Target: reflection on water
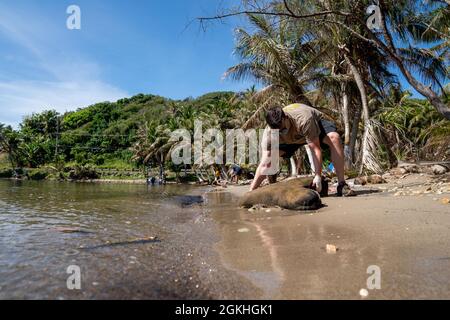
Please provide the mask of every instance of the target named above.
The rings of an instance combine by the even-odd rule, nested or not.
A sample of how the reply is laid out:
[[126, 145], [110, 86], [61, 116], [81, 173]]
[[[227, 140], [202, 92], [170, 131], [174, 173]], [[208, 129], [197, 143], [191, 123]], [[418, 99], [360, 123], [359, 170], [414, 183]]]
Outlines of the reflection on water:
[[[181, 250], [189, 238], [182, 224], [198, 214], [198, 210], [188, 210], [189, 198], [180, 196], [189, 192], [199, 194], [198, 188], [183, 186], [148, 187], [144, 185], [119, 185], [16, 181], [0, 180], [0, 298], [47, 298], [134, 297], [178, 297], [176, 288], [169, 292], [160, 277], [168, 277], [176, 271], [174, 266], [181, 263], [176, 259], [175, 245]], [[80, 293], [68, 292], [65, 287], [67, 277], [66, 268], [73, 264], [81, 266], [84, 288]], [[155, 236], [165, 240], [160, 243], [148, 242], [126, 243], [135, 239], [146, 238]], [[103, 246], [107, 243], [123, 242], [127, 244], [119, 247]], [[83, 250], [82, 247], [100, 246], [95, 250]], [[197, 195], [192, 202], [200, 202]], [[116, 291], [108, 291], [108, 286]]]
[[[359, 254], [355, 255], [345, 242], [353, 236], [353, 231], [306, 223], [302, 225], [299, 221], [307, 217], [309, 213], [295, 215], [271, 209], [270, 213], [260, 212], [250, 213], [246, 210], [225, 210], [215, 218], [220, 222], [223, 237], [220, 247], [224, 261], [229, 267], [250, 279], [265, 291], [264, 298], [293, 299], [306, 298], [310, 299], [328, 297], [342, 298], [354, 295], [359, 289], [349, 291], [348, 285], [355, 277], [355, 270], [367, 268], [364, 260]], [[340, 244], [341, 251], [339, 255], [326, 255], [324, 248], [329, 241]], [[240, 228], [246, 228], [250, 231], [246, 233], [235, 232]], [[222, 203], [232, 202], [232, 199], [215, 199]], [[362, 283], [364, 283], [365, 271], [359, 273]], [[225, 194], [220, 195], [227, 198], [232, 196]]]
[[[359, 290], [367, 287], [367, 268], [371, 265], [378, 265], [383, 271], [383, 290], [370, 291], [371, 298], [444, 297], [450, 293], [448, 285], [448, 271], [443, 271], [446, 263], [430, 261], [427, 270], [420, 266], [415, 259], [419, 260], [417, 253], [404, 249], [404, 244], [377, 239], [367, 229], [367, 225], [348, 227], [327, 217], [327, 213], [322, 211], [301, 213], [271, 209], [269, 213], [264, 210], [250, 212], [242, 209], [237, 210], [226, 205], [236, 201], [231, 194], [223, 193], [210, 194], [210, 206], [221, 208], [214, 216], [220, 227], [222, 240], [218, 247], [224, 263], [231, 269], [250, 280], [264, 291], [263, 298], [288, 299], [360, 299]], [[325, 249], [327, 244], [334, 244], [340, 249], [336, 254], [328, 254]], [[422, 261], [427, 258], [427, 251], [419, 252]], [[436, 278], [441, 278], [441, 283], [436, 282]]]

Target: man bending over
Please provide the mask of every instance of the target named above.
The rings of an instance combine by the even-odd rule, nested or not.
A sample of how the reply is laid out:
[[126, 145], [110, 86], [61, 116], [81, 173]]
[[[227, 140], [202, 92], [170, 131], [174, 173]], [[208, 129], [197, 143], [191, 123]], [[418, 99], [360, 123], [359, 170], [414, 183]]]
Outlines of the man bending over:
[[322, 187], [321, 179], [322, 171], [322, 154], [321, 143], [328, 145], [331, 151], [332, 162], [335, 168], [338, 179], [337, 196], [349, 196], [354, 194], [345, 181], [344, 172], [344, 153], [339, 134], [337, 133], [335, 124], [324, 119], [322, 113], [313, 108], [303, 104], [293, 104], [283, 108], [277, 107], [269, 110], [266, 116], [266, 121], [268, 125], [263, 136], [262, 143], [268, 145], [264, 147], [262, 157], [251, 186], [250, 191], [257, 189], [266, 177], [262, 172], [271, 165], [270, 161], [271, 157], [270, 146], [270, 129], [279, 129], [279, 153], [281, 157], [288, 158], [292, 157], [301, 146], [308, 145], [312, 154], [313, 164], [316, 172], [313, 182], [313, 186], [320, 194]]

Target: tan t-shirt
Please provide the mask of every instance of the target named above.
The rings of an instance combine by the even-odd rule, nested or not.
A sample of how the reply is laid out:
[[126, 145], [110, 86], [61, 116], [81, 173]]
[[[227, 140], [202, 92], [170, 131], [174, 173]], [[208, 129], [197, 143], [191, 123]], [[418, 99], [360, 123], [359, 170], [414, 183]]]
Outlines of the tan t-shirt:
[[[287, 135], [279, 135], [279, 144], [301, 144], [301, 145], [309, 143], [316, 138], [320, 136], [320, 132], [319, 121], [323, 118], [323, 114], [319, 111], [307, 105], [296, 103], [285, 107], [283, 110], [289, 119], [291, 126]], [[270, 147], [270, 127], [267, 126], [264, 133], [262, 143], [267, 143]]]

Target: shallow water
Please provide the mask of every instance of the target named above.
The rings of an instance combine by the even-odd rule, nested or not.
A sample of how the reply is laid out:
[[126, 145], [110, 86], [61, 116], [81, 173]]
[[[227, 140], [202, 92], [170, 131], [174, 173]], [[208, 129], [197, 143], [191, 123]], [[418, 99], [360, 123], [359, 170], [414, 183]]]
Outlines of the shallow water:
[[[205, 187], [183, 186], [148, 187], [144, 185], [121, 185], [18, 181], [0, 180], [0, 299], [260, 299], [360, 299], [360, 290], [366, 287], [368, 266], [380, 266], [382, 273], [382, 290], [370, 290], [370, 299], [386, 299], [449, 298], [450, 290], [449, 240], [450, 216], [440, 203], [424, 196], [420, 201], [377, 194], [357, 197], [352, 199], [326, 198], [324, 208], [313, 212], [296, 212], [273, 209], [251, 212], [237, 208], [237, 196], [225, 191], [205, 193]], [[68, 290], [66, 283], [70, 264], [81, 268], [81, 290]], [[339, 249], [336, 254], [326, 254], [326, 244], [335, 244]], [[160, 241], [132, 241], [157, 236]]]
[[[189, 262], [181, 261], [179, 256], [194, 256], [195, 238], [186, 222], [201, 218], [203, 208], [198, 203], [203, 190], [197, 187], [179, 186], [150, 187], [143, 185], [118, 185], [71, 183], [16, 181], [0, 180], [0, 298], [46, 298], [55, 299], [78, 298], [174, 298], [195, 297], [197, 293], [191, 293], [188, 284], [179, 289], [176, 283], [167, 286], [166, 282], [185, 279], [193, 281], [192, 287], [196, 289], [195, 268], [184, 264]], [[66, 271], [69, 265], [77, 265], [81, 268], [82, 290], [68, 290], [66, 282], [69, 275]], [[132, 240], [157, 236], [161, 242], [145, 241], [133, 244]], [[109, 246], [118, 242], [124, 245]], [[202, 297], [204, 293], [197, 291], [198, 296]]]

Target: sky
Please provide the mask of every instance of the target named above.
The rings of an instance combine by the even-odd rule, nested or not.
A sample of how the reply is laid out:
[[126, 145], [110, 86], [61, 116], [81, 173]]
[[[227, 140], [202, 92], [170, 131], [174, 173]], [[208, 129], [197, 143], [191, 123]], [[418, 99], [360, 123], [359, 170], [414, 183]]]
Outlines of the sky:
[[[223, 73], [239, 61], [233, 56], [234, 38], [233, 29], [243, 22], [234, 18], [223, 23], [216, 23], [203, 30], [195, 18], [201, 16], [212, 16], [225, 5], [230, 6], [240, 0], [60, 0], [0, 0], [0, 123], [16, 126], [25, 115], [50, 109], [54, 109], [61, 113], [104, 101], [114, 101], [140, 93], [155, 94], [175, 99], [193, 98], [212, 91], [236, 91], [248, 89], [253, 83], [240, 83], [222, 79]], [[81, 10], [81, 30], [69, 30], [65, 24], [70, 15], [66, 12], [69, 5], [77, 5]], [[399, 78], [406, 89], [410, 89], [402, 77]]]
[[[36, 1], [14, 0], [0, 0], [0, 122], [17, 126], [24, 116], [47, 109], [53, 109], [63, 112], [103, 101], [113, 101], [140, 93], [155, 94], [176, 99], [199, 96], [211, 91], [242, 90], [250, 87], [252, 83], [239, 83], [221, 79], [227, 68], [238, 62], [233, 55], [235, 21], [210, 25], [205, 32], [193, 18], [214, 14], [222, 4], [224, 0], [132, 0], [71, 0], [42, 0]], [[81, 13], [81, 30], [69, 30], [65, 24], [70, 15], [65, 12], [72, 3], [80, 7]]]

